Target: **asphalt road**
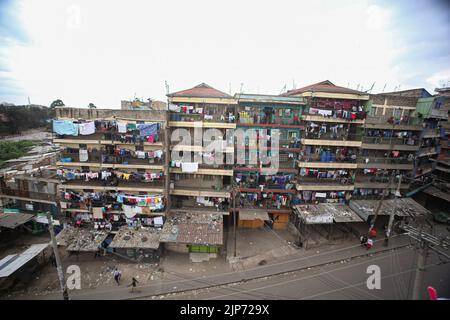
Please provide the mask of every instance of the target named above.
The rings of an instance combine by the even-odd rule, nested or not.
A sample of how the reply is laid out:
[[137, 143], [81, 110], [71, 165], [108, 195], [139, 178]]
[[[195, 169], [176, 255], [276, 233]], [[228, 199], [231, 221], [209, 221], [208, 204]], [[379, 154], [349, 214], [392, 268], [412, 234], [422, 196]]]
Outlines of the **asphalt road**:
[[[153, 299], [179, 299], [200, 300], [221, 299], [232, 300], [248, 299], [252, 300], [277, 299], [349, 299], [353, 300], [364, 299], [387, 299], [402, 300], [411, 298], [415, 269], [415, 251], [411, 248], [404, 248], [393, 251], [379, 254], [374, 256], [361, 258], [342, 263], [334, 264], [291, 273], [218, 288], [205, 289], [181, 294], [174, 294], [162, 297], [153, 297]], [[424, 280], [421, 299], [429, 299], [425, 288], [430, 285], [437, 289], [440, 297], [450, 297], [450, 264], [435, 265], [441, 261], [433, 251], [426, 262], [428, 266]], [[369, 276], [366, 268], [371, 265], [379, 265], [381, 273], [381, 288], [369, 290], [366, 283]]]

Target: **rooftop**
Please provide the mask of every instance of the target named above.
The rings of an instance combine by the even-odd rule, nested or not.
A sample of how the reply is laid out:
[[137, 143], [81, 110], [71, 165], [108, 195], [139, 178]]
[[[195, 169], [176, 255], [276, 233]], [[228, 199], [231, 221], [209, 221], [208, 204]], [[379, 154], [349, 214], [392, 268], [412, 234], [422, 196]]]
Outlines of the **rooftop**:
[[202, 83], [190, 89], [189, 89], [176, 92], [167, 94], [168, 97], [191, 97], [212, 98], [231, 98], [233, 97], [229, 95], [210, 86], [204, 83]]
[[290, 104], [303, 104], [305, 103], [302, 97], [288, 96], [271, 95], [253, 94], [235, 94], [235, 99], [236, 99], [240, 102], [248, 102], [267, 103]]
[[[398, 216], [408, 217], [415, 217], [420, 215], [424, 215], [430, 212], [415, 201], [411, 198], [399, 198], [395, 199], [384, 200], [379, 211], [378, 215], [389, 215], [393, 213]], [[364, 221], [367, 221], [368, 217], [375, 214], [375, 211], [379, 203], [379, 200], [351, 200], [350, 203], [350, 208], [354, 210]]]
[[7, 212], [9, 213], [0, 213], [0, 227], [6, 227], [4, 228], [14, 229], [21, 225], [22, 225], [31, 220], [34, 218], [34, 214], [20, 213], [11, 213]]
[[142, 227], [138, 229], [129, 228], [128, 226], [122, 226], [114, 237], [112, 242], [110, 243], [109, 247], [114, 248], [134, 248], [155, 249], [159, 249], [160, 242], [161, 230], [154, 228], [149, 227], [147, 228]]
[[177, 212], [179, 213], [173, 213], [168, 216], [163, 228], [161, 238], [161, 242], [175, 242], [188, 244], [209, 245], [223, 245], [223, 215], [219, 213], [184, 212], [186, 213]]
[[97, 251], [102, 243], [108, 235], [107, 231], [99, 230], [95, 230], [91, 228], [84, 228], [67, 226], [56, 236], [57, 244], [62, 246], [66, 246], [67, 251], [93, 252]]
[[334, 222], [338, 223], [345, 222], [361, 222], [362, 220], [351, 208], [344, 204], [326, 203], [321, 203], [314, 205], [296, 205], [294, 209], [298, 216], [302, 218], [302, 220], [306, 222], [306, 224], [330, 224]]
[[18, 270], [48, 247], [49, 243], [45, 243], [43, 244], [37, 244], [31, 245], [28, 249], [21, 253], [9, 255], [4, 258], [0, 261], [0, 278], [9, 276]]
[[290, 96], [299, 94], [307, 92], [317, 92], [336, 93], [347, 94], [366, 95], [367, 93], [339, 86], [334, 85], [331, 81], [327, 80], [321, 82], [296, 89], [290, 90], [283, 94], [282, 96]]

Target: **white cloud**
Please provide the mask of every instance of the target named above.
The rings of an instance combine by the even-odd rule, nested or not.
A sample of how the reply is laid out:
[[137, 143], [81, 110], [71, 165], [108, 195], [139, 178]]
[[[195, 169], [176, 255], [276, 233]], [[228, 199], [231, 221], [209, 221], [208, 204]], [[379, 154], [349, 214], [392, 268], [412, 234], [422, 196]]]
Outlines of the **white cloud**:
[[450, 68], [446, 70], [437, 72], [432, 75], [428, 78], [426, 80], [427, 84], [428, 83], [435, 88], [442, 87], [446, 86], [447, 88], [450, 84]]

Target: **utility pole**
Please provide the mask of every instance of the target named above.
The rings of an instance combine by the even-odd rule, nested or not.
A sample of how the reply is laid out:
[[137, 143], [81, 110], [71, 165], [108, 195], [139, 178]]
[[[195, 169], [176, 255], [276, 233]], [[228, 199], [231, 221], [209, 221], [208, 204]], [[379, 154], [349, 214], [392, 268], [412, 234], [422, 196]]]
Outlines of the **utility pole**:
[[415, 274], [413, 290], [412, 299], [415, 300], [420, 300], [420, 296], [422, 284], [424, 276], [426, 269], [425, 269], [428, 252], [428, 244], [424, 242], [423, 242], [419, 244], [417, 259], [416, 264], [416, 270]]
[[237, 218], [236, 211], [236, 187], [233, 187], [233, 221], [234, 227], [233, 225], [234, 245], [234, 257], [236, 257], [236, 250], [237, 246], [236, 239], [237, 241], [236, 230], [237, 221], [236, 216]]
[[448, 249], [450, 246], [450, 241], [447, 236], [447, 238], [439, 238], [429, 233], [423, 231], [423, 225], [419, 228], [414, 227], [409, 225], [402, 225], [401, 228], [408, 233], [405, 234], [407, 235], [418, 243], [418, 253], [416, 263], [416, 271], [414, 281], [412, 297], [413, 300], [419, 300], [421, 296], [423, 278], [426, 270], [426, 263], [428, 254], [428, 250], [432, 250], [443, 256], [450, 260], [450, 256], [436, 248]]
[[389, 179], [389, 181], [386, 189], [383, 190], [381, 199], [379, 201], [374, 214], [374, 217], [369, 228], [368, 235], [369, 238], [370, 236], [370, 232], [375, 225], [375, 223], [382, 205], [386, 196], [389, 192], [389, 187], [391, 183], [391, 180], [392, 176], [390, 176]]
[[55, 257], [57, 267], [57, 271], [64, 300], [69, 300], [69, 297], [65, 278], [59, 253], [55, 236], [53, 226], [51, 213], [48, 210], [47, 215], [47, 216], [52, 245], [53, 250]]
[[[388, 246], [389, 242], [390, 235], [392, 230], [392, 227], [395, 215], [394, 208], [392, 211], [391, 209], [388, 225], [386, 232], [385, 245]], [[399, 178], [399, 179], [397, 187], [395, 194], [396, 200], [399, 196], [400, 192], [400, 188], [402, 179], [402, 175], [400, 173]]]

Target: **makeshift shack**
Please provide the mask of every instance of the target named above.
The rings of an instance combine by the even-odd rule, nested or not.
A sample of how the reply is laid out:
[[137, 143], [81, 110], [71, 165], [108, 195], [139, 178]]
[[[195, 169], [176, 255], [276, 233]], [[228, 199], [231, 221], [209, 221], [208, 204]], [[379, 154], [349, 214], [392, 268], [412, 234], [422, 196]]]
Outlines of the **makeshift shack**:
[[179, 210], [181, 211], [170, 211], [163, 228], [161, 236], [161, 242], [165, 243], [165, 248], [170, 251], [184, 252], [190, 254], [190, 259], [194, 262], [198, 262], [217, 257], [220, 247], [224, 244], [223, 235], [223, 217], [222, 213], [205, 213], [201, 211]]
[[264, 226], [264, 222], [270, 220], [270, 218], [267, 212], [267, 210], [253, 209], [239, 209], [239, 214], [238, 227], [243, 228], [248, 228], [252, 229], [263, 228]]
[[[423, 207], [411, 198], [399, 198], [393, 199], [384, 200], [378, 212], [378, 216], [383, 217], [383, 223], [387, 223], [390, 215], [393, 214], [396, 218], [405, 219], [413, 219], [419, 216], [425, 215], [429, 215], [430, 213], [427, 209]], [[350, 208], [361, 218], [369, 223], [373, 219], [377, 207], [379, 203], [379, 200], [352, 200], [350, 203]]]
[[122, 226], [117, 232], [114, 237], [108, 248], [112, 248], [113, 252], [120, 256], [134, 261], [150, 263], [159, 262], [162, 251], [160, 245], [161, 230], [157, 228], [149, 227], [131, 228], [127, 226]]
[[294, 212], [292, 222], [298, 232], [299, 238], [299, 245], [306, 247], [313, 243], [320, 244], [325, 240], [328, 242], [334, 240], [347, 238], [358, 234], [351, 224], [355, 223], [359, 223], [363, 221], [350, 207], [344, 204], [336, 203], [320, 203], [312, 205], [298, 205], [294, 206]]

